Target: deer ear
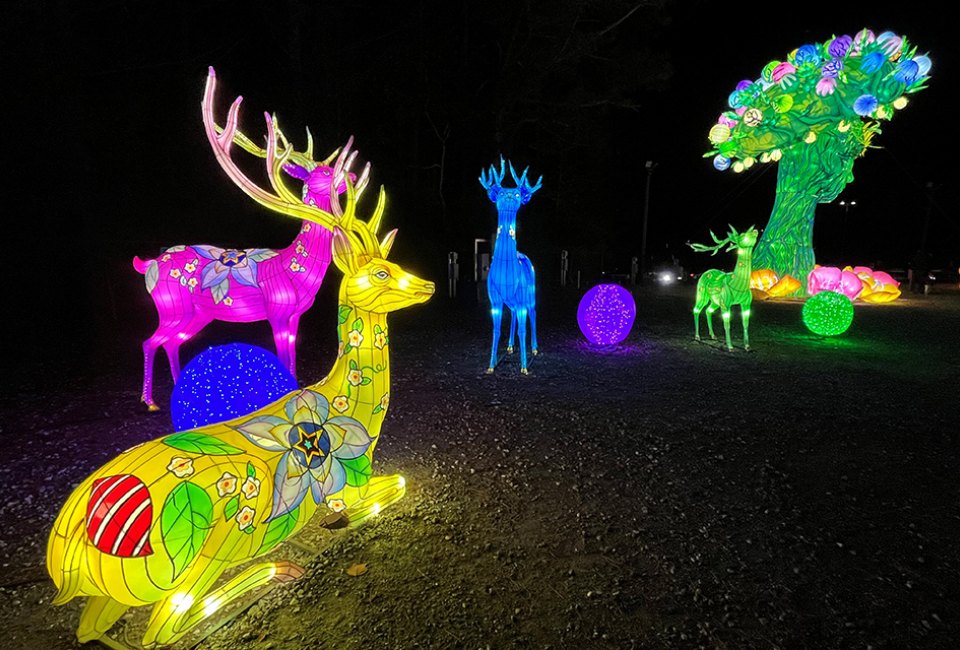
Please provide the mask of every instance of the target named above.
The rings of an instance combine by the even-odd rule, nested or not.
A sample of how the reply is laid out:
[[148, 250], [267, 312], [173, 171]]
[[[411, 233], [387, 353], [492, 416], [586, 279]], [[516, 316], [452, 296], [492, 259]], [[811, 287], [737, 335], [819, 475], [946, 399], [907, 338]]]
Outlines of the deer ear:
[[356, 256], [349, 239], [346, 233], [339, 227], [334, 227], [332, 240], [333, 254], [333, 260], [338, 269], [345, 275], [351, 275], [356, 271], [357, 267]]
[[383, 259], [387, 258], [394, 242], [398, 231], [397, 229], [393, 229], [385, 235], [380, 243], [381, 252]]

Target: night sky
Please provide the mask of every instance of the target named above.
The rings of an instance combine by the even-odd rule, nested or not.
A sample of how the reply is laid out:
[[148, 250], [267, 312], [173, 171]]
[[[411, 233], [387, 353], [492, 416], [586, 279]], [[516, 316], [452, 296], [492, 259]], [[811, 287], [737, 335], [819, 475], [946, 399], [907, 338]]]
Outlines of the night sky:
[[329, 2], [22, 0], [1, 8], [6, 147], [4, 224], [14, 235], [4, 254], [5, 320], [18, 334], [3, 339], [21, 352], [39, 347], [52, 335], [120, 326], [132, 299], [153, 310], [130, 258], [154, 256], [166, 245], [200, 243], [242, 247], [287, 245], [298, 226], [255, 205], [219, 170], [201, 127], [200, 102], [208, 65], [218, 70], [220, 121], [233, 97], [244, 95], [240, 129], [260, 141], [264, 111], [275, 112], [285, 132], [302, 150], [306, 125], [324, 155], [354, 135], [361, 162], [373, 162], [372, 186], [384, 185], [388, 195], [387, 225], [401, 230], [392, 255], [426, 277], [444, 278], [446, 251], [455, 250], [467, 261], [475, 237], [489, 237], [496, 214], [476, 179], [480, 171], [503, 155], [544, 178], [544, 186], [520, 215], [518, 242], [538, 266], [541, 282], [553, 283], [561, 249], [570, 250], [571, 266], [589, 277], [626, 269], [640, 245], [647, 160], [658, 163], [651, 180], [648, 252], [655, 261], [674, 253], [693, 271], [718, 261], [689, 251], [684, 242], [707, 240], [707, 230], [765, 224], [773, 203], [776, 169], [763, 164], [745, 174], [718, 173], [702, 155], [710, 148], [706, 137], [736, 83], [799, 45], [866, 28], [903, 34], [934, 60], [929, 86], [889, 123], [854, 169], [856, 180], [840, 197], [858, 202], [848, 213], [834, 204], [819, 207], [814, 239], [819, 261], [903, 267], [921, 244], [928, 213], [926, 243], [937, 264], [958, 264], [960, 233], [951, 105], [958, 84], [956, 44], [948, 34], [949, 21], [921, 3], [899, 3], [858, 10], [849, 3], [771, 3], [572, 1]]

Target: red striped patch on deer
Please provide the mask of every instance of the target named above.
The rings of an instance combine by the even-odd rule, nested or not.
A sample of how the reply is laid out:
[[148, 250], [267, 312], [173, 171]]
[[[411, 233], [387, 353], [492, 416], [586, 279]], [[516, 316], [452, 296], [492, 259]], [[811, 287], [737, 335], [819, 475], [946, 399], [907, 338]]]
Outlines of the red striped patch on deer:
[[103, 553], [120, 557], [143, 557], [153, 553], [148, 539], [152, 521], [152, 505], [147, 487], [141, 480], [131, 474], [121, 474], [100, 479], [94, 482], [91, 495], [87, 505], [86, 526], [88, 537], [95, 547]]

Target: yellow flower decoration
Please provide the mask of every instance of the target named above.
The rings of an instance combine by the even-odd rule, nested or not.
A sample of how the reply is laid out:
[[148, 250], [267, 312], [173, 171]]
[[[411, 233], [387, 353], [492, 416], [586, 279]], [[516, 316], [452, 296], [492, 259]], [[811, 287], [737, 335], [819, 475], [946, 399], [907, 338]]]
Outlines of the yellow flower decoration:
[[181, 457], [174, 457], [167, 467], [167, 470], [174, 474], [178, 478], [184, 478], [193, 474], [194, 472], [193, 463], [193, 459]]
[[238, 478], [228, 472], [224, 472], [220, 479], [217, 481], [216, 488], [220, 497], [224, 497], [229, 495], [236, 491]]

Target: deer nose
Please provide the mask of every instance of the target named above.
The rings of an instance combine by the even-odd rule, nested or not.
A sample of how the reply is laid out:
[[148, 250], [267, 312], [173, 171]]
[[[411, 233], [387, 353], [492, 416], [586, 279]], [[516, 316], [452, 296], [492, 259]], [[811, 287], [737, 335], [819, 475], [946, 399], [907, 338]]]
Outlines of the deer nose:
[[415, 292], [418, 294], [423, 294], [428, 296], [432, 296], [435, 291], [435, 284], [429, 281], [425, 281], [420, 289]]

